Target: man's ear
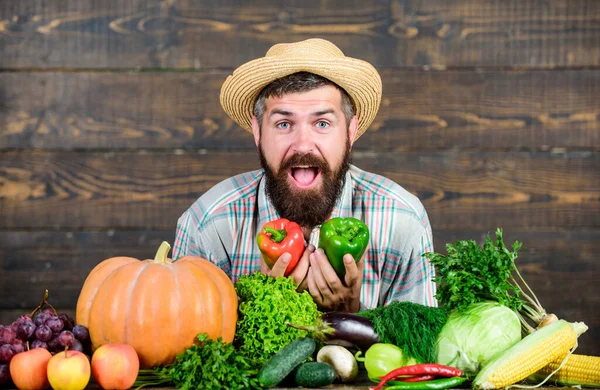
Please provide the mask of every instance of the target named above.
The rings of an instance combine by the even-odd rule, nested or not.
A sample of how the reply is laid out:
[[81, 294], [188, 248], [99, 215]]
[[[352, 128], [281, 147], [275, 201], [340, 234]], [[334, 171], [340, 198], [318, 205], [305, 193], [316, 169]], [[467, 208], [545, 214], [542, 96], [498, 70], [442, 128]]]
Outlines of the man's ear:
[[352, 118], [348, 127], [348, 134], [351, 146], [354, 142], [358, 131], [358, 119], [356, 115], [355, 114]]
[[258, 147], [260, 138], [260, 126], [256, 117], [253, 114], [252, 119], [252, 129], [256, 146]]

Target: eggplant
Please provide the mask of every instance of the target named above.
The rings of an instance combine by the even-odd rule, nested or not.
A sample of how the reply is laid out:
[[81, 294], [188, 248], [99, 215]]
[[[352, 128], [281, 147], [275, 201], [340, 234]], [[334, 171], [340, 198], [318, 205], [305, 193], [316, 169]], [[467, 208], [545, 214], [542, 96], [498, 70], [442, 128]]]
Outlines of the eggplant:
[[344, 312], [326, 312], [321, 317], [322, 321], [335, 330], [327, 335], [327, 339], [333, 344], [337, 341], [347, 342], [359, 348], [360, 350], [365, 351], [372, 345], [380, 341], [379, 335], [376, 332], [370, 320], [366, 318], [356, 314]]
[[346, 347], [357, 348], [364, 352], [373, 344], [380, 342], [379, 336], [375, 331], [373, 326], [370, 320], [357, 314], [342, 312], [326, 312], [320, 317], [315, 325], [311, 326], [300, 326], [289, 323], [286, 324], [297, 329], [305, 330], [309, 332], [311, 336], [326, 344], [340, 345]]

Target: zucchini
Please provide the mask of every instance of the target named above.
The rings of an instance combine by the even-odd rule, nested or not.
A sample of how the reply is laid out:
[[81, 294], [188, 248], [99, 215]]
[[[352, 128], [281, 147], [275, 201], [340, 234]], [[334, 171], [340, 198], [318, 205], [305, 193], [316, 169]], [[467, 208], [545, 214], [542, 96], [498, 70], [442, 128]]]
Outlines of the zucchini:
[[296, 384], [303, 387], [313, 388], [326, 386], [331, 384], [335, 381], [336, 375], [335, 369], [330, 364], [319, 362], [308, 362], [300, 365], [295, 375]]
[[287, 375], [291, 373], [294, 368], [299, 365], [313, 354], [316, 348], [316, 342], [311, 338], [307, 337], [303, 337], [293, 341], [285, 346], [278, 352], [269, 359], [259, 372], [257, 378], [262, 387], [267, 388], [277, 386]]

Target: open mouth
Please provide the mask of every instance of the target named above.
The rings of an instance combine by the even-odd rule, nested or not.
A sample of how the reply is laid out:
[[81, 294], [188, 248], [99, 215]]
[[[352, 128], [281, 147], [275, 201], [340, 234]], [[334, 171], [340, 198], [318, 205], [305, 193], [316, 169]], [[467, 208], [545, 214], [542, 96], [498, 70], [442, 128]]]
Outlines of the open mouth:
[[303, 189], [307, 189], [311, 188], [316, 184], [321, 173], [321, 171], [319, 168], [311, 166], [298, 166], [290, 168], [290, 175], [293, 181], [297, 187]]

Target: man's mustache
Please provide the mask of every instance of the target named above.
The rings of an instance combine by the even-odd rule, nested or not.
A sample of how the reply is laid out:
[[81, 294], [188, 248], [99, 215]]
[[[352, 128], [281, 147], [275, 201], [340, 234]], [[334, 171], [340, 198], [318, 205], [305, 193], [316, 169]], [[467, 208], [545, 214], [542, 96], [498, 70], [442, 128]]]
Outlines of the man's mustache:
[[279, 170], [286, 170], [295, 166], [308, 166], [312, 167], [319, 168], [324, 171], [329, 169], [328, 163], [324, 160], [319, 158], [313, 154], [309, 153], [303, 154], [298, 154], [298, 153], [291, 156], [282, 163]]

